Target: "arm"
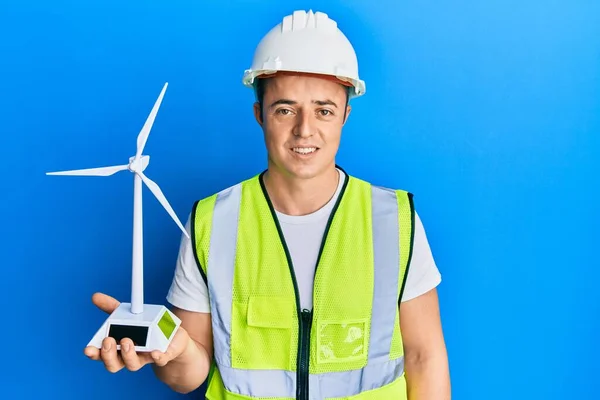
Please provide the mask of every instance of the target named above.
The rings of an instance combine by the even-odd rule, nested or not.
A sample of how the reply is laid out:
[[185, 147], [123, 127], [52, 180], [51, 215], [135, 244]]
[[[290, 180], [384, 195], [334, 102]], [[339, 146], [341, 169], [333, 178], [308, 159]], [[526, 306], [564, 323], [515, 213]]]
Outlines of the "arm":
[[164, 364], [166, 360], [170, 359], [168, 351], [164, 359], [158, 358], [152, 366], [156, 376], [173, 390], [180, 393], [188, 393], [198, 388], [207, 378], [212, 358], [213, 350], [212, 331], [210, 314], [194, 312], [174, 308], [173, 312], [182, 320], [181, 327], [185, 328], [179, 331], [186, 338], [182, 342], [184, 349], [180, 355]]
[[437, 291], [434, 289], [411, 300], [400, 303], [400, 322], [403, 339], [405, 356], [405, 367], [409, 400], [451, 400], [451, 389], [447, 353], [442, 330]]
[[[138, 371], [146, 365], [151, 364], [158, 378], [174, 390], [181, 393], [187, 393], [196, 389], [206, 380], [212, 359], [212, 331], [210, 314], [173, 309], [173, 312], [183, 321], [165, 353], [158, 351], [139, 353], [135, 351], [133, 341], [127, 337], [121, 340], [121, 351], [117, 352], [115, 339], [107, 336], [103, 341], [102, 348], [98, 349], [92, 346], [87, 346], [84, 351], [90, 359], [102, 361], [109, 372], [115, 373], [125, 368], [131, 371]], [[95, 293], [92, 300], [96, 306], [107, 313], [111, 313], [119, 306], [119, 302], [112, 297], [101, 293]]]
[[[133, 348], [133, 342], [129, 339], [121, 340], [122, 350], [117, 354], [115, 340], [109, 337], [104, 339], [101, 351], [91, 346], [86, 347], [85, 353], [90, 359], [102, 361], [109, 372], [116, 373], [124, 368], [135, 372], [150, 363], [157, 378], [166, 384], [173, 390], [180, 393], [188, 393], [198, 388], [207, 378], [213, 355], [213, 344], [210, 308], [207, 288], [201, 276], [194, 257], [193, 245], [190, 239], [182, 237], [175, 274], [168, 297], [170, 303], [180, 307], [173, 307], [172, 311], [181, 319], [182, 323], [165, 353], [156, 351], [151, 353], [143, 352], [137, 353]], [[110, 315], [120, 304], [116, 299], [101, 293], [96, 293], [92, 298], [93, 304]], [[190, 236], [190, 217], [185, 227]]]
[[[165, 383], [173, 390], [180, 393], [187, 393], [196, 389], [207, 379], [213, 355], [213, 341], [210, 309], [207, 286], [200, 274], [198, 265], [194, 255], [194, 246], [192, 240], [182, 236], [174, 278], [167, 299], [173, 306], [172, 310], [182, 321], [181, 327], [186, 336], [182, 342], [183, 352], [165, 365], [166, 360], [158, 359], [152, 367], [158, 379]], [[190, 215], [185, 226], [186, 230], [191, 238], [191, 225], [192, 215]]]

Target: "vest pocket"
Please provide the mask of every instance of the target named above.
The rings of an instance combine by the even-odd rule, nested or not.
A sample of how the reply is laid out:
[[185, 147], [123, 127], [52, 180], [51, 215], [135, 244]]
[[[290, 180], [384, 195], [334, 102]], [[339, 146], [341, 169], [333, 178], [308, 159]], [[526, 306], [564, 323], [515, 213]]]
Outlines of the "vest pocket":
[[368, 342], [367, 327], [368, 319], [357, 319], [359, 320], [337, 321], [321, 321], [318, 323], [317, 340], [317, 364], [337, 363], [341, 363], [366, 360]]
[[291, 365], [293, 346], [293, 335], [297, 333], [297, 324], [294, 324], [295, 308], [295, 302], [285, 297], [250, 296], [247, 302], [233, 302], [233, 321], [231, 342], [232, 356], [232, 364], [233, 368], [252, 369], [282, 369], [289, 370]]

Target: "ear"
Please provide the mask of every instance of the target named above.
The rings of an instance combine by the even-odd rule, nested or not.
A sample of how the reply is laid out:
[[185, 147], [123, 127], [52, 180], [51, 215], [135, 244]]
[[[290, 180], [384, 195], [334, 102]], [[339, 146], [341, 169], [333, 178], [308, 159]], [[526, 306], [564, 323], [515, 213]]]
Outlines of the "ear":
[[346, 110], [345, 117], [343, 123], [343, 125], [345, 125], [348, 119], [351, 112], [351, 106], [349, 105], [347, 105]]
[[255, 102], [253, 106], [253, 112], [256, 120], [261, 127], [262, 127], [263, 123], [263, 121], [261, 113], [261, 108], [259, 103], [257, 102]]

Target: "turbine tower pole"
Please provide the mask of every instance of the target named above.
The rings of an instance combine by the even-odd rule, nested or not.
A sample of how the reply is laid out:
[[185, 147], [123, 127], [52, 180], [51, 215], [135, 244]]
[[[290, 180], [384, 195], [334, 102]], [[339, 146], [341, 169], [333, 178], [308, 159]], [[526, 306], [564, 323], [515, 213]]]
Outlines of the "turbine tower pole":
[[[139, 314], [143, 312], [143, 254], [143, 229], [142, 206], [142, 180], [138, 173], [134, 173], [134, 204], [133, 227], [133, 243], [132, 266], [132, 273], [131, 312], [134, 314]], [[133, 163], [140, 163], [139, 159]]]

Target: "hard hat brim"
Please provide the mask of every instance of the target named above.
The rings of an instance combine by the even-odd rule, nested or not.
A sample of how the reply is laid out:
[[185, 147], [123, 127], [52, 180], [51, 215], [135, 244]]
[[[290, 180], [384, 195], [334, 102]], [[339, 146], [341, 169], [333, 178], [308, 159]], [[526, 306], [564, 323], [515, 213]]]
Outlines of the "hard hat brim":
[[350, 97], [353, 98], [361, 96], [365, 94], [366, 90], [364, 81], [347, 77], [315, 72], [298, 71], [288, 70], [271, 70], [255, 71], [247, 70], [244, 75], [243, 80], [244, 85], [249, 88], [254, 88], [256, 79], [262, 79], [271, 78], [282, 75], [286, 75], [291, 76], [291, 75], [310, 76], [337, 82], [345, 86], [354, 88], [355, 89], [350, 91]]

